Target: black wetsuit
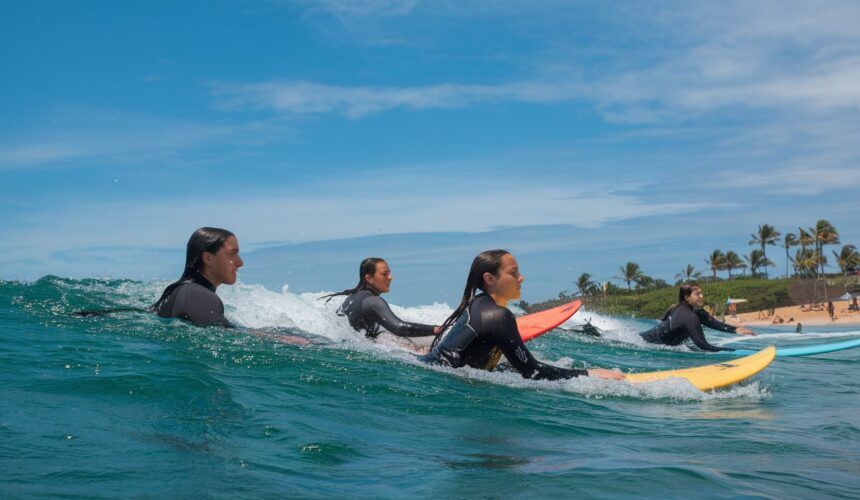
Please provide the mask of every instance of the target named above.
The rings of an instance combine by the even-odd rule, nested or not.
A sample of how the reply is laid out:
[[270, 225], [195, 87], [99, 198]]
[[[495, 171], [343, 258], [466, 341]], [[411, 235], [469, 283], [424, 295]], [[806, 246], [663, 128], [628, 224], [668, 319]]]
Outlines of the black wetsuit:
[[223, 302], [215, 293], [215, 287], [203, 276], [197, 275], [184, 281], [175, 288], [155, 312], [161, 317], [170, 318], [179, 318], [187, 320], [199, 326], [218, 326], [231, 327], [230, 322], [225, 318]]
[[400, 319], [392, 312], [388, 304], [378, 295], [369, 290], [360, 290], [353, 293], [346, 298], [338, 313], [347, 317], [351, 326], [358, 331], [364, 330], [365, 334], [368, 338], [376, 338], [381, 332], [383, 328], [394, 335], [404, 337], [417, 337], [434, 335], [434, 326], [407, 322]]
[[521, 339], [514, 316], [508, 309], [498, 306], [487, 294], [481, 294], [475, 298], [446, 335], [427, 355], [421, 357], [422, 361], [459, 368], [467, 365], [475, 368], [492, 369], [497, 361], [499, 352], [504, 355], [513, 367], [525, 378], [554, 380], [571, 378], [587, 374], [587, 370], [561, 368], [539, 362], [532, 356]]
[[724, 323], [717, 320], [705, 311], [701, 309], [695, 311], [688, 303], [682, 303], [669, 310], [664, 316], [660, 324], [649, 330], [639, 334], [648, 343], [671, 345], [679, 345], [689, 338], [699, 348], [706, 351], [734, 351], [730, 348], [714, 346], [706, 341], [702, 325], [718, 330], [732, 333], [736, 332], [736, 327]]

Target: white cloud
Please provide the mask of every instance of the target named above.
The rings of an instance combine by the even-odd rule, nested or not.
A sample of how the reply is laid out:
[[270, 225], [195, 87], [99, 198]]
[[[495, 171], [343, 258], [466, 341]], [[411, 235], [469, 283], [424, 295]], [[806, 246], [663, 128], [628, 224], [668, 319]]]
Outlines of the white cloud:
[[559, 85], [539, 82], [521, 82], [499, 85], [477, 85], [445, 84], [416, 87], [396, 87], [336, 86], [310, 82], [284, 82], [271, 81], [249, 84], [216, 83], [211, 86], [220, 106], [230, 109], [265, 109], [288, 114], [342, 113], [352, 119], [397, 108], [420, 110], [436, 108], [464, 108], [481, 102], [504, 101], [516, 101], [543, 104], [569, 100], [586, 93], [583, 88], [570, 84]]
[[420, 0], [321, 0], [307, 4], [312, 7], [327, 11], [339, 18], [344, 19], [357, 17], [362, 18], [381, 15], [394, 16], [406, 15], [412, 12], [419, 4]]
[[0, 144], [0, 171], [42, 165], [63, 165], [69, 161], [84, 158], [109, 158], [114, 163], [137, 163], [155, 158], [176, 158], [189, 150], [209, 144], [223, 143], [226, 138], [240, 143], [245, 138], [259, 139], [274, 132], [274, 126], [252, 122], [240, 125], [220, 125], [168, 118], [148, 114], [114, 110], [66, 109], [54, 112], [52, 131], [36, 133]]
[[739, 170], [735, 169], [723, 171], [713, 176], [713, 181], [719, 185], [736, 186], [741, 189], [757, 191], [763, 194], [777, 194], [816, 195], [837, 190], [853, 190], [860, 189], [860, 163], [851, 167], [822, 167], [813, 160], [790, 166], [781, 169], [759, 170]]
[[48, 163], [62, 161], [91, 154], [90, 152], [74, 144], [54, 143], [49, 141], [45, 142], [25, 145], [9, 145], [4, 148], [0, 145], [0, 169], [12, 167], [24, 167], [44, 163]]
[[[1, 231], [4, 240], [17, 242], [19, 246], [39, 248], [51, 241], [63, 241], [63, 248], [123, 245], [169, 246], [181, 243], [194, 228], [206, 225], [228, 227], [249, 242], [282, 241], [298, 242], [388, 233], [443, 231], [483, 231], [499, 226], [522, 226], [540, 224], [575, 224], [584, 227], [597, 227], [609, 221], [680, 212], [705, 208], [708, 203], [690, 202], [667, 203], [643, 200], [631, 194], [613, 194], [603, 186], [578, 183], [576, 187], [531, 185], [527, 181], [513, 184], [506, 178], [484, 181], [479, 185], [451, 182], [452, 175], [441, 177], [430, 171], [415, 175], [401, 174], [416, 184], [435, 183], [436, 188], [428, 187], [419, 191], [404, 192], [401, 178], [397, 176], [375, 176], [371, 179], [341, 179], [314, 186], [288, 187], [272, 192], [203, 199], [185, 196], [170, 199], [100, 202], [80, 202], [57, 211], [22, 214], [18, 226]], [[367, 197], [368, 190], [379, 195]]]
[[[374, 29], [388, 37], [406, 36], [415, 24], [403, 24], [402, 17], [417, 22], [425, 18], [492, 22], [498, 31], [532, 39], [537, 51], [511, 61], [527, 60], [521, 67], [512, 67], [508, 80], [468, 85], [450, 81], [421, 86], [335, 86], [317, 82], [268, 81], [242, 84], [219, 83], [213, 87], [218, 102], [226, 107], [264, 109], [286, 114], [340, 113], [353, 118], [400, 108], [419, 110], [438, 108], [462, 108], [493, 102], [558, 103], [587, 98], [610, 121], [646, 122], [683, 119], [736, 106], [780, 112], [856, 112], [860, 105], [860, 31], [855, 28], [860, 15], [860, 3], [847, 1], [671, 2], [642, 5], [636, 3], [586, 6], [552, 1], [532, 4], [503, 0], [476, 2], [432, 2], [398, 1], [358, 2], [334, 0], [312, 6], [310, 12], [329, 12], [351, 28], [362, 24], [361, 32], [372, 39]], [[581, 26], [584, 18], [593, 18], [605, 33], [597, 47], [556, 28], [561, 25]], [[525, 24], [534, 33], [523, 33], [517, 26]]]

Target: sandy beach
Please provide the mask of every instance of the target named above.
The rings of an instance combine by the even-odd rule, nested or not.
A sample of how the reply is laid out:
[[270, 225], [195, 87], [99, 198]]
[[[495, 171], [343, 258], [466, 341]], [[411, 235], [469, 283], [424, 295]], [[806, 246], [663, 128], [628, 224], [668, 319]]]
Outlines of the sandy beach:
[[781, 325], [786, 326], [795, 325], [799, 322], [805, 325], [825, 325], [829, 324], [838, 325], [860, 325], [860, 312], [848, 310], [850, 302], [846, 300], [833, 301], [835, 309], [835, 318], [831, 319], [828, 314], [826, 302], [817, 309], [809, 310], [808, 305], [776, 308], [771, 316], [768, 311], [763, 311], [744, 313], [740, 313], [736, 315], [726, 315], [725, 319], [728, 324], [757, 325]]

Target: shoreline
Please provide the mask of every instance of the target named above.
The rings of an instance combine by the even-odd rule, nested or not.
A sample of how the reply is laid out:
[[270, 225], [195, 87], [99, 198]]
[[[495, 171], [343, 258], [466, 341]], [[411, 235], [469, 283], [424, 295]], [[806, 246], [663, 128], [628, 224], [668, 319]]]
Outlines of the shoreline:
[[828, 325], [860, 325], [860, 312], [847, 310], [851, 302], [847, 300], [834, 300], [835, 316], [832, 320], [827, 313], [827, 304], [823, 304], [821, 309], [808, 310], [807, 305], [782, 307], [774, 309], [772, 314], [767, 310], [742, 313], [725, 316], [725, 322], [735, 325], [754, 326], [796, 326], [799, 321], [803, 325], [817, 326]]

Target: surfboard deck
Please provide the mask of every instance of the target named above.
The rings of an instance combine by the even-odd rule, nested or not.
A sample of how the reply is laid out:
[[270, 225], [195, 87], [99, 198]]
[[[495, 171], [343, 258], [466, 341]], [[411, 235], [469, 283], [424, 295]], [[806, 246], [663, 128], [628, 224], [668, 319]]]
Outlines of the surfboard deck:
[[519, 332], [523, 341], [527, 342], [557, 327], [566, 321], [576, 313], [580, 308], [582, 304], [581, 300], [577, 299], [566, 304], [542, 311], [522, 316], [516, 319]]
[[[860, 338], [844, 341], [823, 343], [790, 348], [777, 348], [776, 357], [788, 357], [805, 356], [844, 350], [860, 346]], [[756, 352], [752, 350], [737, 350], [725, 353], [737, 356], [743, 356]]]
[[730, 361], [697, 367], [684, 369], [640, 373], [628, 374], [626, 380], [636, 383], [650, 382], [672, 378], [684, 378], [697, 388], [703, 391], [721, 388], [740, 382], [760, 372], [772, 362], [776, 355], [776, 347], [769, 346], [753, 354]]

